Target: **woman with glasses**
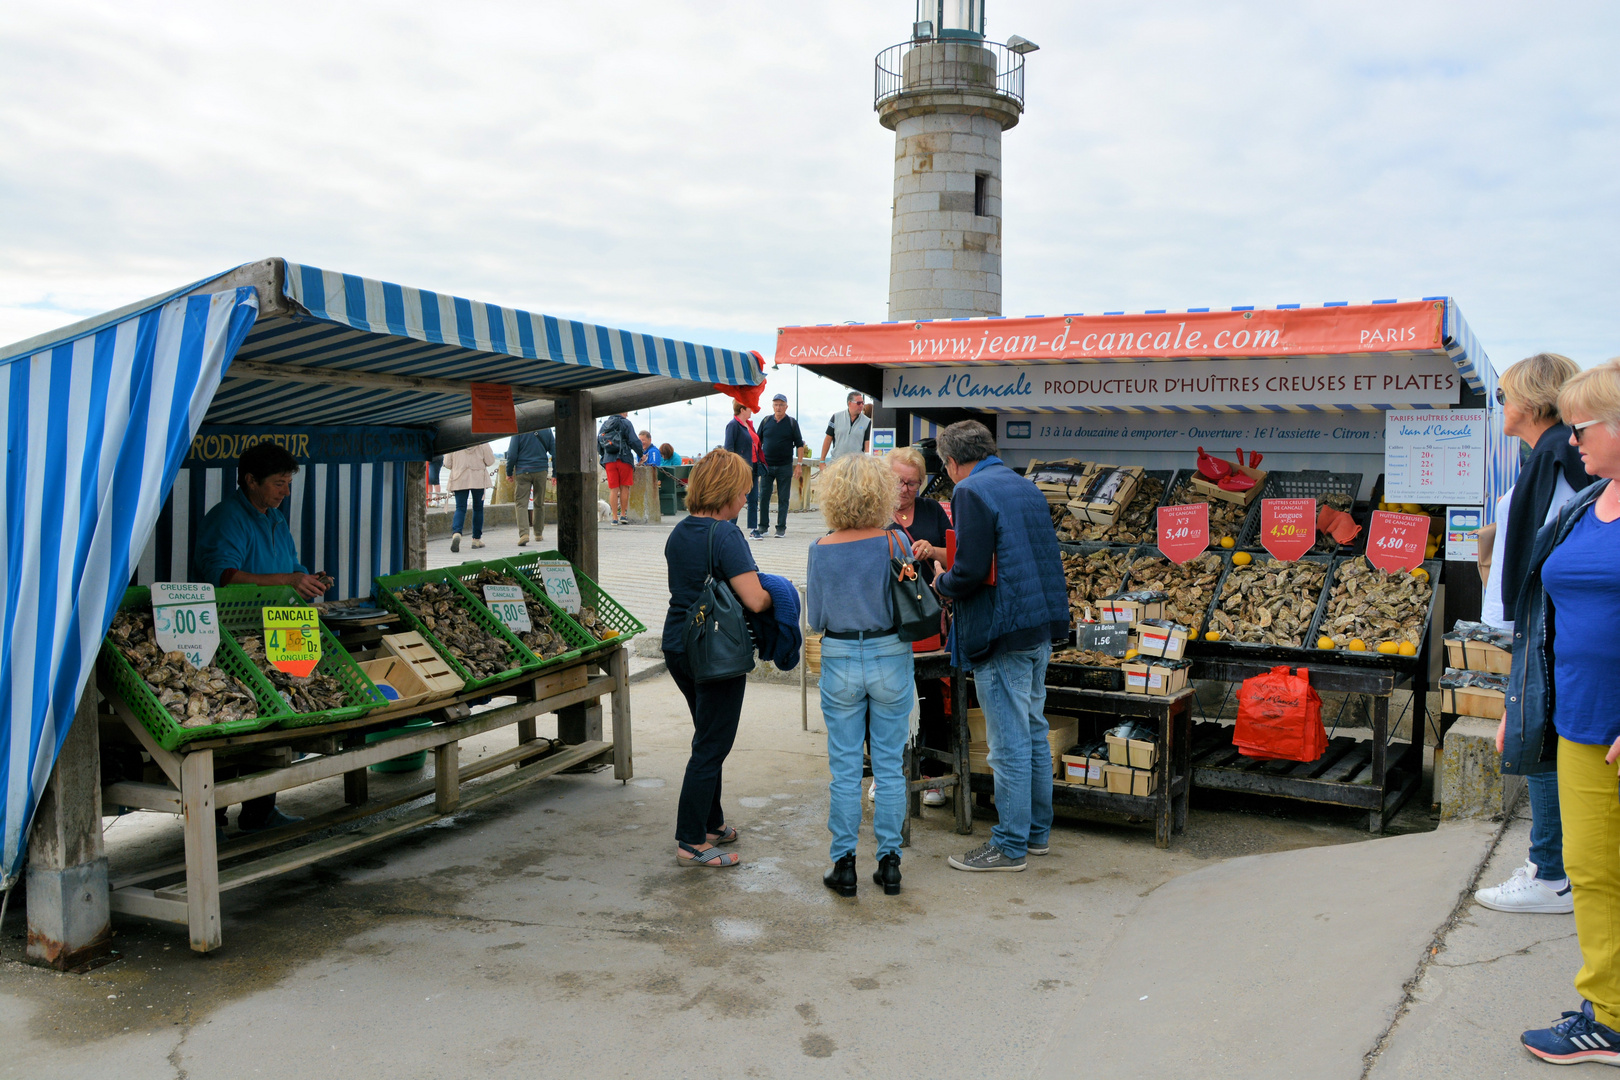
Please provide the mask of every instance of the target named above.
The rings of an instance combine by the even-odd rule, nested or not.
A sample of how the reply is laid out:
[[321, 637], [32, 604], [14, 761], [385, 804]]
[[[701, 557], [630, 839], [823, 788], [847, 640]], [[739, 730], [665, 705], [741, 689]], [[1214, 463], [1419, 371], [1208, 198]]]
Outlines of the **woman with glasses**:
[[[1559, 391], [1580, 370], [1572, 360], [1558, 354], [1540, 353], [1510, 366], [1500, 377], [1495, 397], [1503, 412], [1505, 434], [1519, 439], [1530, 452], [1514, 486], [1499, 503], [1490, 575], [1485, 591], [1482, 620], [1507, 631], [1513, 629], [1511, 615], [1522, 591], [1537, 533], [1559, 510], [1592, 482], [1570, 440], [1570, 428], [1562, 422], [1558, 406]], [[1543, 769], [1526, 770], [1532, 821], [1528, 859], [1506, 882], [1476, 891], [1476, 900], [1485, 907], [1506, 912], [1568, 914], [1574, 906], [1562, 859], [1562, 834], [1555, 763], [1548, 761]], [[1499, 749], [1508, 742], [1505, 721], [1498, 733]]]
[[1556, 404], [1586, 473], [1599, 479], [1558, 512], [1555, 522], [1539, 532], [1518, 594], [1506, 717], [1508, 749], [1503, 758], [1503, 772], [1528, 773], [1556, 762], [1565, 864], [1573, 891], [1573, 912], [1583, 964], [1574, 981], [1582, 1002], [1549, 1028], [1524, 1032], [1520, 1041], [1534, 1055], [1561, 1065], [1591, 1060], [1620, 1065], [1620, 800], [1616, 797], [1620, 755], [1620, 713], [1613, 704], [1614, 678], [1620, 667], [1620, 570], [1620, 488], [1611, 482], [1620, 476], [1620, 362], [1619, 358], [1577, 374], [1563, 386]]

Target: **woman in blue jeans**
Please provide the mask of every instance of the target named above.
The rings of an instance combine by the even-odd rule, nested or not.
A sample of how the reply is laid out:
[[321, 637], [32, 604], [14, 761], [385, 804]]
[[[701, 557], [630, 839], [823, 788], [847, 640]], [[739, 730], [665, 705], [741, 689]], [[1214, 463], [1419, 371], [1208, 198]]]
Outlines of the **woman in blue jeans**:
[[872, 771], [878, 789], [873, 816], [878, 864], [872, 880], [889, 896], [900, 893], [900, 845], [907, 799], [902, 759], [915, 692], [911, 645], [898, 638], [890, 585], [890, 535], [887, 530], [899, 498], [895, 475], [880, 459], [856, 453], [838, 459], [824, 469], [818, 482], [823, 514], [831, 532], [810, 547], [808, 562], [808, 618], [811, 629], [822, 634], [820, 691], [831, 775], [829, 818], [831, 868], [824, 875], [824, 884], [846, 898], [857, 895], [855, 856], [862, 811], [863, 742], [869, 746]]

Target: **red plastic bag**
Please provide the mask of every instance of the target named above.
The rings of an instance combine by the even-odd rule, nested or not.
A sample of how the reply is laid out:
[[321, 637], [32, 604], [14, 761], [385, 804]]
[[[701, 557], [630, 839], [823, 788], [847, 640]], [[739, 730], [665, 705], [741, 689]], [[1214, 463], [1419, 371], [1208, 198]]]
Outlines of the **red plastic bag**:
[[1326, 752], [1328, 740], [1321, 718], [1321, 698], [1310, 685], [1307, 668], [1299, 668], [1292, 674], [1287, 666], [1278, 666], [1267, 673], [1244, 680], [1238, 692], [1239, 705], [1233, 742], [1244, 756], [1260, 759], [1280, 759], [1310, 762], [1319, 759]]

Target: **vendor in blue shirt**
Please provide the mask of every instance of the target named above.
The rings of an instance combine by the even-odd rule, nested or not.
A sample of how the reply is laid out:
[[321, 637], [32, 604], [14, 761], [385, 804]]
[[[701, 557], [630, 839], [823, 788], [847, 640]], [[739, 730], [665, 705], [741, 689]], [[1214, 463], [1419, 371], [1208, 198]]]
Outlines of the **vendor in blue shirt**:
[[[311, 574], [299, 561], [288, 523], [278, 506], [290, 495], [292, 477], [299, 467], [291, 452], [272, 442], [264, 440], [245, 451], [238, 460], [238, 487], [205, 515], [198, 530], [195, 558], [195, 580], [216, 585], [290, 586], [306, 599], [317, 598], [329, 588], [330, 579]], [[303, 820], [277, 809], [275, 793], [243, 802], [237, 825], [244, 832], [259, 832]], [[225, 807], [216, 808], [216, 825], [222, 837], [227, 821]], [[252, 766], [229, 767], [216, 771], [216, 779], [228, 779], [228, 773]]]
[[293, 455], [275, 443], [264, 440], [245, 451], [238, 460], [238, 488], [207, 513], [199, 526], [195, 555], [196, 579], [218, 586], [229, 585], [290, 586], [306, 599], [315, 599], [329, 589], [331, 580], [311, 573], [301, 564], [285, 515], [278, 509], [290, 494], [292, 477], [299, 467]]

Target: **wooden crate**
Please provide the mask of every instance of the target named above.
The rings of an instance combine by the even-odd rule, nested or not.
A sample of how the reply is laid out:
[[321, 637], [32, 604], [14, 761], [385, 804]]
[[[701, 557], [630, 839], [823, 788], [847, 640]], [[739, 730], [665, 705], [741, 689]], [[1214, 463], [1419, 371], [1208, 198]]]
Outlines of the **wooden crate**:
[[449, 666], [432, 646], [418, 632], [408, 632], [381, 636], [381, 643], [388, 653], [401, 659], [428, 688], [429, 696], [423, 700], [436, 700], [460, 693], [464, 685], [463, 681]]
[[1192, 476], [1191, 481], [1193, 489], [1212, 498], [1242, 506], [1249, 506], [1260, 496], [1268, 476], [1267, 472], [1241, 465], [1233, 464], [1234, 471], [1255, 479], [1255, 485], [1246, 491], [1238, 492], [1228, 491], [1219, 487], [1216, 483], [1196, 474]]

